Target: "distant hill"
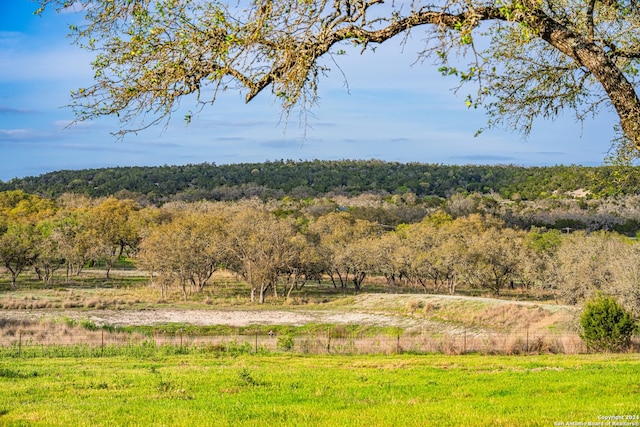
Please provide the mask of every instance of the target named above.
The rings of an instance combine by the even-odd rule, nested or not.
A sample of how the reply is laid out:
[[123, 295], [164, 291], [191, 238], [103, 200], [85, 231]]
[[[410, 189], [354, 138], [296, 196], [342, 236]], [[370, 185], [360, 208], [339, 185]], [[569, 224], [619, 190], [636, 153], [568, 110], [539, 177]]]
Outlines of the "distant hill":
[[54, 198], [64, 193], [78, 193], [93, 197], [121, 194], [142, 197], [153, 203], [171, 200], [234, 200], [247, 197], [278, 198], [287, 195], [303, 198], [335, 194], [354, 195], [369, 192], [396, 194], [411, 192], [421, 197], [430, 196], [447, 197], [456, 193], [497, 193], [506, 198], [528, 200], [550, 197], [555, 194], [567, 194], [579, 190], [595, 195], [637, 194], [640, 189], [640, 180], [637, 168], [562, 166], [545, 167], [493, 166], [468, 165], [464, 166], [411, 163], [407, 164], [374, 160], [360, 161], [294, 161], [284, 161], [222, 165], [208, 163], [179, 166], [140, 167], [123, 167], [81, 170], [65, 170], [0, 183], [0, 191], [21, 189], [26, 192]]

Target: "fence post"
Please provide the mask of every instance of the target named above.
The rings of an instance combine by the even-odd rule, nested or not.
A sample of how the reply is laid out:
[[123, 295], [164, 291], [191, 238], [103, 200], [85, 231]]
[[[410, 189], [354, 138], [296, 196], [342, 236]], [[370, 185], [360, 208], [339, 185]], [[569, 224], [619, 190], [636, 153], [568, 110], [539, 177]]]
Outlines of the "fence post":
[[19, 347], [18, 356], [21, 357], [22, 338], [22, 333], [20, 330], [19, 335]]
[[255, 335], [255, 352], [257, 355], [258, 351], [258, 333], [256, 330]]
[[102, 329], [101, 334], [101, 356], [105, 355], [104, 354], [104, 329]]
[[397, 331], [397, 336], [396, 349], [396, 353], [399, 354], [400, 354], [400, 349], [401, 351], [400, 344], [400, 333], [401, 332]]
[[327, 330], [327, 351], [329, 354], [331, 347], [331, 330], [329, 327]]
[[526, 352], [528, 355], [529, 351], [529, 328], [527, 325], [526, 332]]
[[466, 353], [466, 340], [467, 334], [466, 329], [464, 329], [463, 340], [463, 354]]

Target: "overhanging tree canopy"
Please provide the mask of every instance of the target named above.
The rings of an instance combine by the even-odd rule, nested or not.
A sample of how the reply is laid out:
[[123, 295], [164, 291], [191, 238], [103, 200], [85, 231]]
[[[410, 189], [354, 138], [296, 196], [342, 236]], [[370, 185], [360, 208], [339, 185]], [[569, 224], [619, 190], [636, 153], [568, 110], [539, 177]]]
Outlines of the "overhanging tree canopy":
[[71, 29], [76, 43], [95, 52], [95, 85], [73, 92], [73, 105], [78, 121], [116, 114], [121, 122], [120, 135], [141, 130], [169, 118], [184, 95], [196, 95], [199, 108], [214, 103], [217, 90], [231, 88], [243, 91], [248, 102], [267, 88], [278, 98], [286, 112], [297, 105], [305, 109], [316, 102], [319, 79], [326, 70], [319, 58], [342, 53], [342, 42], [366, 49], [412, 31], [424, 31], [425, 45], [418, 58], [432, 58], [444, 75], [456, 75], [462, 83], [478, 84], [466, 101], [469, 106], [484, 104], [489, 114], [489, 124], [505, 126], [528, 134], [536, 117], [554, 118], [565, 107], [573, 110], [579, 120], [604, 108], [613, 108], [619, 116], [621, 133], [616, 142], [619, 154], [636, 156], [640, 145], [640, 100], [637, 93], [640, 51], [640, 5], [634, 0], [435, 0], [431, 3], [422, 1], [344, 0], [267, 0], [239, 1], [141, 0], [40, 0], [42, 7], [82, 7], [87, 23]]

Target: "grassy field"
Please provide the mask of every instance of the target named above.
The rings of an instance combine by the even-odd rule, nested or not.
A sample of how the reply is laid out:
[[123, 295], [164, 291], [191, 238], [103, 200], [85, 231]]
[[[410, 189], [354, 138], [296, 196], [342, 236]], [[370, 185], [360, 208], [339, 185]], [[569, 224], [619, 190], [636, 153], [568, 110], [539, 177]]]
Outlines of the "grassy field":
[[[0, 354], [0, 426], [368, 426], [531, 426], [604, 425], [610, 416], [624, 417], [614, 421], [640, 426], [640, 354], [606, 355], [550, 355], [508, 356], [432, 354], [362, 355], [357, 356], [311, 355], [254, 350], [253, 344], [237, 344], [229, 348], [150, 345], [144, 341], [128, 345], [100, 345], [114, 318], [153, 318], [167, 312], [207, 317], [209, 323], [197, 324], [191, 316], [188, 323], [124, 323], [116, 328], [131, 334], [198, 335], [239, 333], [242, 328], [211, 321], [215, 313], [267, 313], [281, 320], [286, 313], [334, 323], [257, 323], [246, 326], [252, 333], [301, 336], [311, 331], [343, 331], [343, 335], [408, 336], [426, 334], [457, 334], [512, 333], [525, 328], [528, 334], [572, 331], [578, 309], [510, 295], [514, 301], [435, 295], [390, 293], [381, 285], [372, 284], [360, 295], [333, 288], [328, 284], [310, 284], [291, 298], [269, 298], [264, 306], [249, 303], [247, 286], [224, 274], [216, 278], [215, 285], [184, 300], [177, 290], [162, 298], [137, 271], [122, 270], [107, 281], [100, 271], [88, 271], [68, 284], [59, 277], [47, 287], [27, 275], [17, 291], [9, 291], [7, 275], [0, 275], [0, 337], [6, 343]], [[70, 345], [67, 338], [93, 333], [94, 340]], [[366, 319], [380, 314], [384, 320], [347, 322], [338, 319]]]
[[638, 425], [640, 412], [640, 354], [563, 356], [553, 355], [518, 357], [469, 355], [461, 356], [427, 355], [367, 356], [355, 357], [327, 356], [267, 355], [218, 356], [197, 354], [168, 356], [158, 354], [150, 357], [0, 359], [0, 425], [60, 426], [145, 425], [198, 426], [202, 425], [301, 426], [547, 426], [600, 422], [599, 416], [629, 416], [630, 425]]

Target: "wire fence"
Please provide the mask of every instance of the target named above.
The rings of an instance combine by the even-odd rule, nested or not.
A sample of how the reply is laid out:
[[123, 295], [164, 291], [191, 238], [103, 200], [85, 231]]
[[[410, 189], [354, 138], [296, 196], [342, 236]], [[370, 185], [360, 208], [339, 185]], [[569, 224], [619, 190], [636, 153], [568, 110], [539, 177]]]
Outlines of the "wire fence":
[[[419, 354], [440, 353], [453, 355], [470, 353], [515, 355], [522, 354], [575, 354], [588, 353], [588, 348], [578, 334], [556, 334], [543, 331], [524, 330], [513, 333], [482, 333], [464, 330], [455, 333], [439, 334], [407, 334], [367, 336], [345, 334], [329, 328], [324, 331], [294, 335], [252, 334], [197, 336], [181, 333], [152, 335], [105, 330], [65, 330], [63, 335], [32, 331], [15, 331], [0, 337], [0, 357], [74, 356], [78, 357], [135, 354], [150, 354], [155, 352], [176, 353], [212, 352], [229, 353], [259, 353], [290, 352], [304, 354], [330, 354], [353, 355], [411, 353]], [[635, 336], [631, 343], [630, 352], [640, 352], [640, 337]]]

